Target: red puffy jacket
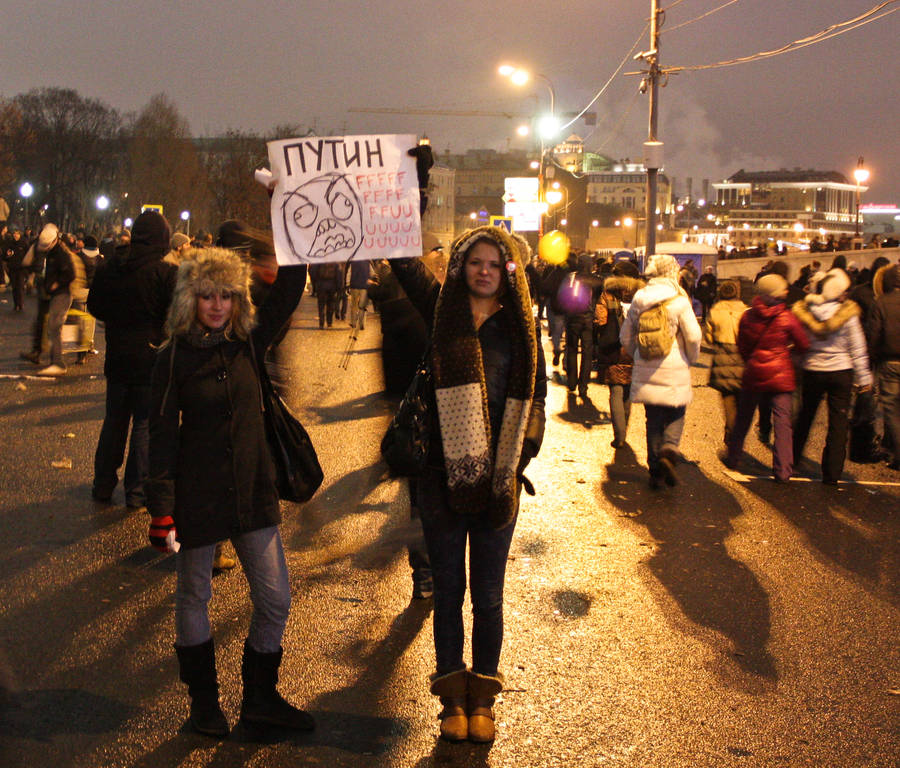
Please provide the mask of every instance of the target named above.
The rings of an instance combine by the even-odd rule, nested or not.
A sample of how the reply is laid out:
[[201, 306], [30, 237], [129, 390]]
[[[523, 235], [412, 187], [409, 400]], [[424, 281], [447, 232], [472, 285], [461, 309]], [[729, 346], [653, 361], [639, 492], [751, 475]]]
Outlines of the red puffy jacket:
[[806, 331], [784, 302], [770, 303], [763, 295], [753, 298], [751, 308], [743, 314], [739, 325], [738, 346], [741, 355], [745, 362], [742, 384], [748, 391], [765, 392], [792, 392], [795, 388], [795, 375], [791, 355], [791, 347], [802, 353], [810, 346]]

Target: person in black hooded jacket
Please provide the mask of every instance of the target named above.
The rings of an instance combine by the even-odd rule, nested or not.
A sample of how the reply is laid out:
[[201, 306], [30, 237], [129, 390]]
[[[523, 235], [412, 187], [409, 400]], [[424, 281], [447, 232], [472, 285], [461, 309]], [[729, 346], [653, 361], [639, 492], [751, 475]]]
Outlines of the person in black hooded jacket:
[[88, 311], [105, 324], [106, 352], [104, 371], [107, 380], [106, 411], [95, 455], [92, 495], [96, 501], [108, 502], [118, 482], [118, 471], [123, 462], [130, 425], [131, 435], [124, 477], [125, 503], [131, 508], [143, 508], [146, 504], [144, 485], [149, 466], [149, 418], [151, 374], [158, 346], [164, 341], [163, 326], [175, 284], [176, 268], [163, 260], [170, 243], [170, 228], [163, 216], [154, 211], [145, 211], [135, 220], [130, 243], [119, 246], [112, 257], [98, 265], [87, 301]]

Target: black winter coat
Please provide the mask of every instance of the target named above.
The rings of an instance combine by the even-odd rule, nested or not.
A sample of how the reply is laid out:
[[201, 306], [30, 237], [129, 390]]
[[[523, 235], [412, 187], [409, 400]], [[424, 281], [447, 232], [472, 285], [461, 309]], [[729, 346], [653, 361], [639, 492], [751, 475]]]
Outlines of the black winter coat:
[[158, 353], [152, 376], [150, 427], [150, 472], [146, 485], [149, 512], [154, 516], [172, 515], [180, 544], [186, 548], [208, 545], [244, 533], [279, 524], [281, 517], [273, 464], [266, 440], [256, 361], [262, 364], [266, 350], [296, 309], [306, 283], [306, 266], [280, 267], [275, 283], [259, 311], [250, 342], [224, 340], [213, 346], [203, 346], [189, 335], [179, 337]]
[[149, 384], [157, 347], [162, 343], [164, 322], [174, 288], [177, 270], [172, 264], [163, 261], [165, 250], [137, 244], [117, 250], [112, 258], [100, 262], [96, 268], [87, 301], [88, 312], [105, 323], [106, 353], [104, 372], [107, 378], [134, 384]]
[[72, 259], [77, 258], [63, 243], [59, 242], [44, 255], [44, 278], [43, 282], [44, 290], [48, 296], [53, 296], [68, 292], [70, 285], [75, 278], [75, 269]]

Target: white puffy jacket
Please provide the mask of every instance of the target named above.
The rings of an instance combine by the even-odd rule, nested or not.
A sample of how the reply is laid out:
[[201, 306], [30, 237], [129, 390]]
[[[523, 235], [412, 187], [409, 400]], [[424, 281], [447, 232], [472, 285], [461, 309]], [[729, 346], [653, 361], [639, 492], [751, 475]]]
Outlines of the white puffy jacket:
[[[692, 400], [692, 390], [690, 366], [699, 356], [702, 333], [688, 298], [680, 292], [672, 281], [665, 278], [652, 278], [649, 283], [635, 294], [620, 331], [620, 342], [634, 359], [630, 397], [631, 401], [656, 405], [675, 406], [687, 405]], [[676, 340], [666, 357], [647, 360], [642, 358], [637, 346], [639, 316], [643, 312], [672, 297], [676, 297], [666, 306], [671, 331]]]

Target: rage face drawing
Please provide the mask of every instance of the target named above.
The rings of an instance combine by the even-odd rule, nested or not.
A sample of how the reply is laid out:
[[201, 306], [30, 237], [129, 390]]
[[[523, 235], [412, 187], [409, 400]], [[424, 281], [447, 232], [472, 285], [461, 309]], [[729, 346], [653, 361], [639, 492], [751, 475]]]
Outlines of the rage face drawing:
[[310, 180], [291, 192], [285, 193], [285, 200], [282, 207], [284, 228], [293, 253], [299, 258], [310, 261], [334, 261], [351, 259], [362, 243], [362, 211], [358, 196], [344, 174], [331, 172]]

